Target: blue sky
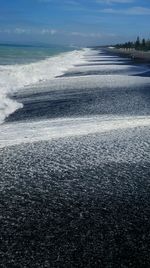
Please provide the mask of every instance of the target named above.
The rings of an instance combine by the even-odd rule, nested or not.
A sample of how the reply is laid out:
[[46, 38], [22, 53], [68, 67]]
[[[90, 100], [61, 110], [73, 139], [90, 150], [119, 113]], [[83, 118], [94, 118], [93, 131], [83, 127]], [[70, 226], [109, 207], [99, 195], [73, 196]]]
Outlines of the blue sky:
[[135, 39], [137, 35], [148, 38], [150, 33], [149, 27], [150, 25], [150, 0], [0, 0], [0, 42], [18, 42], [23, 43], [38, 42], [54, 44], [75, 45], [95, 45], [112, 44], [118, 42], [122, 42]]

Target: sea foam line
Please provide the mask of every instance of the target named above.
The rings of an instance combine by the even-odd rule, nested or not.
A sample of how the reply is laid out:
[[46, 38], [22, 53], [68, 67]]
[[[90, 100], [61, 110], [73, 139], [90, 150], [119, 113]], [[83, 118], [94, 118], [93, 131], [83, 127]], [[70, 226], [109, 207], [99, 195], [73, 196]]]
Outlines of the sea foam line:
[[150, 116], [126, 116], [122, 117], [118, 116], [115, 117], [111, 116], [94, 116], [92, 117], [68, 118], [61, 118], [53, 120], [43, 120], [35, 122], [26, 122], [14, 123], [2, 125], [0, 135], [0, 146], [1, 148], [13, 145], [17, 145], [23, 143], [30, 143], [34, 142], [43, 141], [68, 137], [82, 136], [92, 134], [109, 132], [115, 130], [122, 130], [139, 127], [150, 127]]

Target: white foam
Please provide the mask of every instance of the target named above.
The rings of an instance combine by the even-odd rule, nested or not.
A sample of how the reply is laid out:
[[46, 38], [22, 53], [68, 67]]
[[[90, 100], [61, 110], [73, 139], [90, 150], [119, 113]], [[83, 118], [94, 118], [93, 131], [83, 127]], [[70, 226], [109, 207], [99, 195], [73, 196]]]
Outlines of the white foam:
[[142, 86], [149, 86], [150, 82], [150, 78], [148, 77], [133, 76], [117, 75], [88, 75], [86, 76], [80, 76], [66, 77], [62, 77], [55, 79], [51, 80], [50, 84], [49, 81], [42, 82], [37, 84], [35, 84], [31, 87], [27, 87], [19, 91], [18, 94], [20, 93], [22, 98], [24, 97], [23, 96], [31, 98], [30, 94], [31, 95], [35, 93], [41, 93], [53, 91], [61, 90], [64, 91], [69, 91], [70, 89], [71, 88], [77, 91], [93, 90], [93, 88], [97, 88], [100, 90], [105, 88], [106, 89], [110, 91], [115, 89], [118, 88], [123, 91], [126, 87], [127, 88], [131, 90], [134, 88], [139, 88]]
[[120, 64], [124, 64], [124, 63], [123, 59], [122, 61], [112, 60], [107, 61], [109, 60], [101, 60], [98, 62], [92, 61], [93, 59], [92, 57], [92, 60], [91, 60], [84, 65], [88, 64], [87, 65], [87, 66], [91, 66], [92, 65], [96, 66], [103, 65], [111, 65], [111, 64], [115, 65]]
[[5, 94], [1, 94], [0, 97], [0, 123], [4, 121], [6, 117], [10, 115], [11, 113], [15, 112], [15, 110], [23, 107], [23, 105], [22, 104], [8, 98]]
[[22, 104], [20, 104], [15, 101], [9, 99], [7, 94], [11, 94], [15, 91], [25, 86], [30, 85], [42, 80], [49, 80], [54, 78], [57, 76], [63, 74], [67, 70], [75, 65], [75, 64], [84, 63], [83, 55], [89, 51], [89, 49], [84, 49], [79, 51], [76, 50], [71, 52], [66, 52], [61, 54], [57, 56], [51, 57], [47, 59], [39, 61], [39, 62], [22, 65], [10, 65], [0, 66], [0, 123], [2, 123], [6, 117], [17, 109], [22, 107]]
[[69, 118], [62, 119], [62, 118], [50, 120], [43, 120], [35, 122], [25, 122], [17, 123], [5, 124], [1, 126], [0, 139], [0, 148], [13, 145], [17, 145], [23, 143], [30, 143], [39, 141], [43, 141], [62, 138], [67, 137], [71, 137], [80, 136], [97, 133], [103, 133], [108, 132], [114, 130], [121, 130], [138, 127], [143, 127], [150, 126], [150, 116], [126, 116], [122, 117], [118, 116], [93, 116], [89, 117]]
[[148, 68], [139, 66], [123, 65], [119, 65], [113, 64], [111, 65], [99, 65], [81, 66], [74, 67], [70, 69], [69, 68], [69, 72], [81, 72], [81, 73], [99, 71], [99, 73], [103, 73], [105, 72], [112, 73], [112, 72], [117, 74], [117, 73], [119, 70], [121, 74], [122, 72], [128, 75], [141, 73], [147, 70], [147, 69]]

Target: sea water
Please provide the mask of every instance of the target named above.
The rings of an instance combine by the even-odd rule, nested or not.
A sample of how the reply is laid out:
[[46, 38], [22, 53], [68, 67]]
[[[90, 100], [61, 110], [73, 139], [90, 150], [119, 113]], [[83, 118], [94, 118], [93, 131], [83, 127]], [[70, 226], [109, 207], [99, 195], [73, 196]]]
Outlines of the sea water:
[[1, 45], [0, 48], [0, 123], [2, 123], [9, 114], [13, 113], [15, 110], [23, 107], [22, 103], [19, 103], [8, 97], [14, 92], [22, 88], [27, 85], [30, 85], [37, 82], [42, 81], [48, 80], [53, 78], [64, 73], [67, 69], [77, 63], [80, 63], [84, 50], [76, 50], [70, 47], [52, 46], [47, 46], [43, 47], [39, 46], [30, 46], [8, 45]]

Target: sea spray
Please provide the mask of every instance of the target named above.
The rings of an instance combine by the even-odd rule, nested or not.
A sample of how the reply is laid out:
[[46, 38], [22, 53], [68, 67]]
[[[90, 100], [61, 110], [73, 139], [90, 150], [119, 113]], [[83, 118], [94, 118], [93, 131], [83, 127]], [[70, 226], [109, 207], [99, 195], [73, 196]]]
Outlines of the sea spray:
[[90, 49], [83, 49], [81, 50], [76, 50], [69, 52], [62, 53], [56, 56], [50, 57], [44, 60], [41, 60], [37, 62], [28, 64], [21, 65], [17, 64], [13, 65], [0, 65], [0, 123], [2, 123], [8, 115], [12, 113], [16, 110], [23, 107], [23, 105], [11, 99], [7, 96], [10, 96], [16, 91], [28, 85], [31, 85], [40, 81], [51, 80], [57, 76], [61, 75], [67, 70], [72, 67], [76, 64], [82, 63], [84, 62], [83, 55]]

